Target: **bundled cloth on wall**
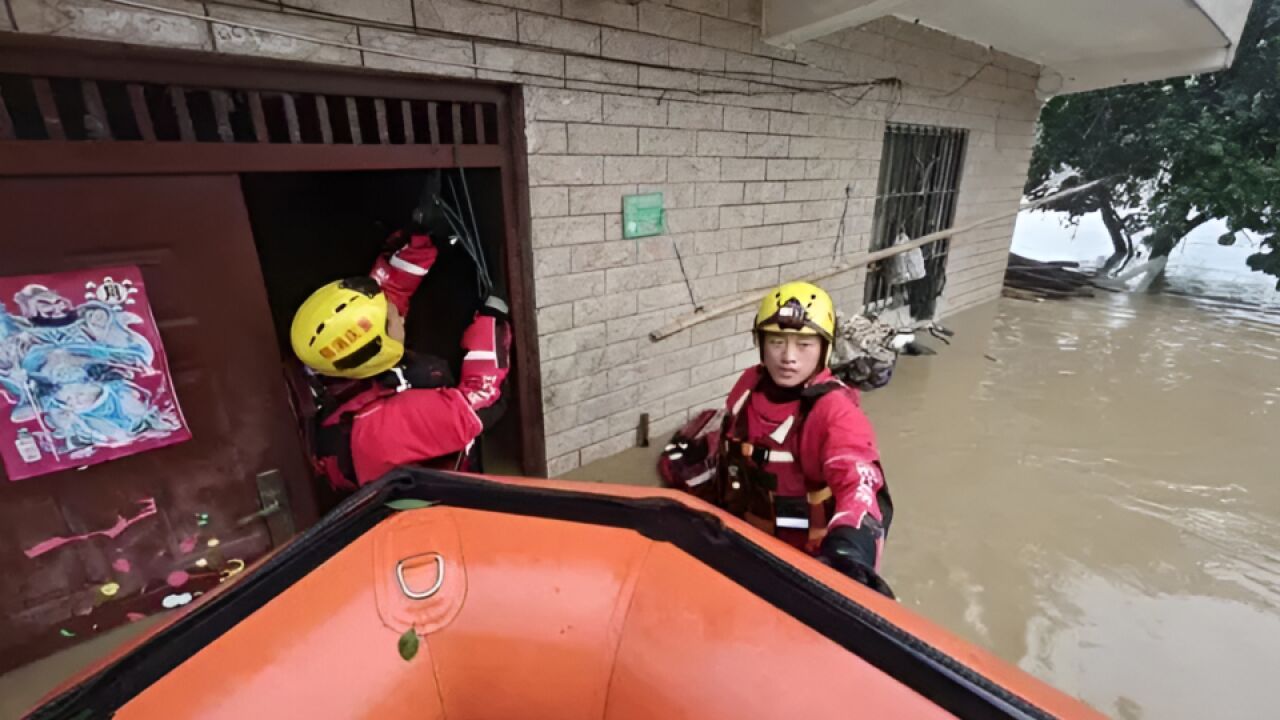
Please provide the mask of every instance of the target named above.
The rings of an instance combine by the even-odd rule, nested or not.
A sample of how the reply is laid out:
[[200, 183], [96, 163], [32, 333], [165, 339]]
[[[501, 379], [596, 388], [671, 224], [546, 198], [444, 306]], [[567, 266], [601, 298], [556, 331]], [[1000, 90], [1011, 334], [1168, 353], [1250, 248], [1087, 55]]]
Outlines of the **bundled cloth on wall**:
[[897, 342], [902, 334], [898, 328], [876, 319], [860, 314], [838, 319], [831, 364], [833, 373], [845, 383], [864, 391], [876, 389], [887, 385], [891, 378], [900, 348]]
[[9, 480], [18, 480], [118, 458], [188, 440], [191, 436], [175, 395], [164, 349], [149, 305], [140, 268], [131, 266], [0, 278], [0, 452]]

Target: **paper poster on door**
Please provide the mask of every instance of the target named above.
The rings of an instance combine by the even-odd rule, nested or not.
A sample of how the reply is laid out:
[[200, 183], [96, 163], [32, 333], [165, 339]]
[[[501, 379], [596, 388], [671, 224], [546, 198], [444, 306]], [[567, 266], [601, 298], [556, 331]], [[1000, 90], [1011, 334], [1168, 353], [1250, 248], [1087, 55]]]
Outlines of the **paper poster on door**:
[[174, 392], [170, 371], [139, 268], [126, 266], [43, 275], [0, 277], [0, 452], [9, 480], [20, 480], [65, 469], [82, 467], [188, 440], [191, 436]]

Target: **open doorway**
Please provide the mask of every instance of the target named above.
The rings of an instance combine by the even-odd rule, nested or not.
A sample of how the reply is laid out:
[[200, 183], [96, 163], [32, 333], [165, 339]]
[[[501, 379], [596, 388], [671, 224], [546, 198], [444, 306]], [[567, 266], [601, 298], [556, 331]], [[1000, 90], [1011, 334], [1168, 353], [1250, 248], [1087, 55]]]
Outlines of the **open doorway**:
[[[392, 232], [406, 226], [428, 180], [428, 170], [242, 173], [241, 182], [282, 358], [293, 363], [288, 332], [294, 311], [315, 288], [335, 279], [367, 273]], [[436, 264], [413, 299], [406, 328], [408, 347], [446, 359], [457, 377], [461, 362], [460, 337], [483, 300], [475, 263], [461, 247], [433, 237], [440, 251]], [[460, 194], [464, 180], [475, 214], [480, 242], [496, 294], [509, 299], [503, 239], [501, 177], [496, 169], [444, 172], [444, 187], [451, 182]], [[520, 422], [516, 371], [511, 372], [505, 390], [507, 411], [500, 422], [483, 436], [480, 445], [483, 471], [493, 474], [522, 474]]]

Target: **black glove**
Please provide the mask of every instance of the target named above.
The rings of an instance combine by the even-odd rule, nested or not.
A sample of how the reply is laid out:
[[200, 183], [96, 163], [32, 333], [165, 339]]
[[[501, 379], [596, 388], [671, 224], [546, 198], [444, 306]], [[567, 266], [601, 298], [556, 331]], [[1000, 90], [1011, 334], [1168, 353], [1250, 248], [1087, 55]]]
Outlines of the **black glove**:
[[878, 574], [874, 569], [876, 550], [875, 543], [881, 535], [877, 522], [872, 517], [866, 516], [861, 528], [842, 526], [830, 531], [824, 538], [819, 551], [818, 560], [876, 591], [892, 599], [896, 598], [890, 586]]
[[485, 315], [494, 317], [504, 321], [509, 320], [509, 309], [505, 301], [497, 295], [490, 295], [478, 311], [479, 315]]

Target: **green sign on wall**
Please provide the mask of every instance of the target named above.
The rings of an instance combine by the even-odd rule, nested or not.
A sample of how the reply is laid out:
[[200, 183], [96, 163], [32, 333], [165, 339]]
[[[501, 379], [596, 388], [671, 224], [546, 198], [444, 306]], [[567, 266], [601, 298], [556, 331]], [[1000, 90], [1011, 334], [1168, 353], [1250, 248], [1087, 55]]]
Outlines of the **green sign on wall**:
[[623, 196], [623, 228], [624, 238], [635, 238], [659, 235], [665, 233], [665, 214], [663, 204], [663, 192]]

